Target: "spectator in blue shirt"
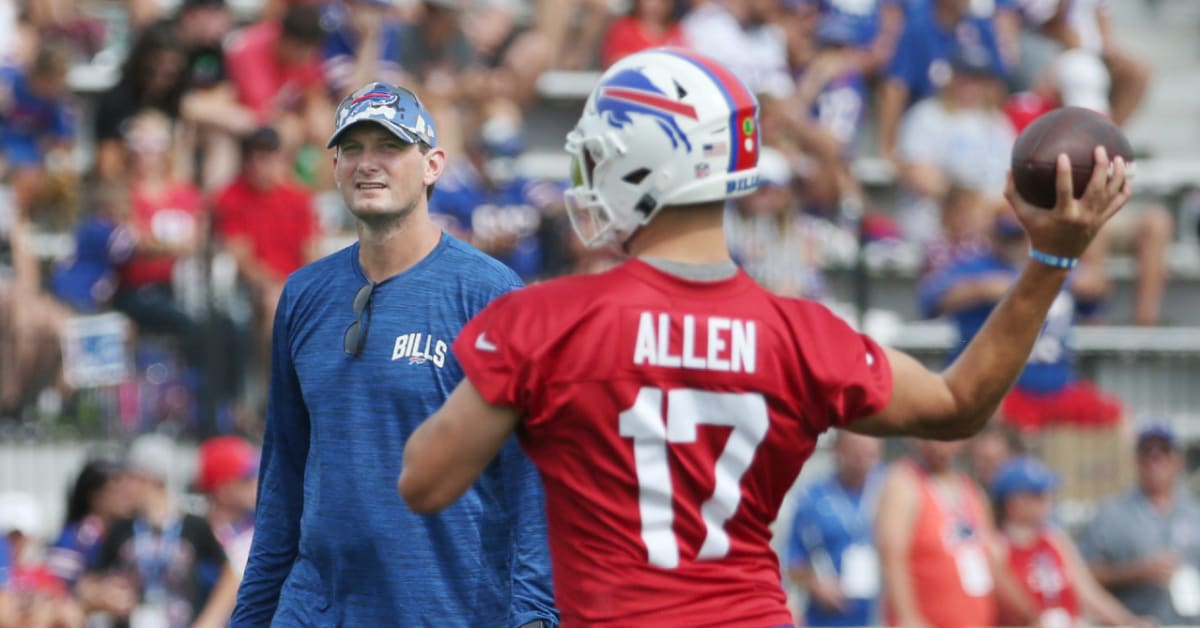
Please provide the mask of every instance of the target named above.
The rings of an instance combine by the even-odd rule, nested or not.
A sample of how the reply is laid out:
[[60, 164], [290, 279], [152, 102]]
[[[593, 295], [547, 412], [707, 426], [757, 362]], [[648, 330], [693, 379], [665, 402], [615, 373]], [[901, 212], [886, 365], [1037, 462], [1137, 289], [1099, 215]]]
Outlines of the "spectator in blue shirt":
[[991, 19], [970, 14], [968, 0], [930, 0], [926, 6], [910, 11], [889, 67], [880, 96], [879, 111], [880, 153], [890, 159], [894, 159], [898, 126], [901, 115], [909, 105], [935, 93], [950, 77], [949, 59], [958, 47], [984, 47], [994, 61], [994, 74], [1003, 77], [1008, 76], [998, 46], [994, 24]]
[[400, 62], [402, 24], [388, 13], [393, 3], [389, 0], [347, 0], [329, 3], [325, 8], [322, 21], [328, 33], [323, 50], [323, 66], [327, 85], [338, 99], [357, 86], [376, 79], [400, 85], [405, 79]]
[[427, 201], [446, 164], [431, 115], [412, 92], [378, 81], [353, 92], [338, 107], [333, 137], [335, 180], [357, 224], [358, 242], [293, 273], [284, 285], [275, 317], [268, 412], [262, 454], [254, 538], [232, 621], [233, 626], [543, 626], [556, 624], [545, 535], [544, 505], [539, 475], [513, 439], [462, 500], [434, 517], [411, 512], [394, 491], [404, 444], [420, 422], [440, 407], [464, 375], [449, 346], [464, 324], [497, 296], [522, 285], [513, 271], [440, 229], [429, 218]]
[[93, 212], [83, 219], [76, 231], [74, 253], [60, 264], [53, 274], [51, 283], [54, 295], [79, 312], [94, 313], [107, 309], [117, 288], [117, 267], [132, 257], [137, 243], [136, 235], [126, 224], [129, 200], [124, 186], [112, 183], [100, 183], [92, 194]]
[[840, 146], [844, 157], [850, 158], [868, 105], [867, 82], [858, 56], [857, 42], [859, 37], [854, 20], [835, 14], [819, 17], [816, 33], [818, 52], [799, 78], [797, 85], [797, 99], [807, 107], [819, 128], [834, 138]]
[[[1018, 428], [1036, 430], [1054, 421], [1081, 424], [1103, 424], [1121, 421], [1124, 411], [1121, 402], [1081, 379], [1074, 367], [1071, 337], [1075, 319], [1081, 308], [1075, 298], [1090, 298], [1087, 294], [1077, 295], [1074, 274], [1052, 305], [1028, 360], [1014, 387], [1001, 406], [1001, 415]], [[954, 260], [922, 281], [918, 290], [921, 311], [928, 317], [942, 315], [951, 319], [958, 331], [959, 340], [947, 358], [951, 362], [981, 328], [994, 307], [1013, 284], [1021, 268], [1028, 260], [1029, 245], [1023, 229], [1011, 218], [1003, 216], [996, 222], [991, 249]], [[1088, 272], [1087, 268], [1080, 266], [1075, 273]]]
[[865, 74], [873, 74], [882, 67], [886, 67], [892, 57], [904, 18], [903, 0], [794, 0], [794, 6], [816, 11], [818, 23], [816, 37], [819, 46], [823, 37], [821, 24], [829, 20], [844, 24], [846, 44], [862, 53], [858, 66], [859, 71]]
[[515, 160], [523, 148], [519, 123], [512, 115], [496, 115], [491, 118], [467, 145], [465, 157], [450, 162], [430, 201], [430, 212], [448, 231], [466, 240], [505, 264], [526, 281], [541, 277], [545, 269], [541, 234], [546, 217], [561, 200], [561, 188], [556, 184], [528, 179], [515, 173]]
[[68, 495], [64, 525], [56, 541], [47, 549], [46, 564], [50, 571], [75, 593], [87, 611], [99, 611], [118, 616], [130, 613], [136, 600], [134, 587], [125, 577], [118, 575], [84, 574], [87, 566], [96, 560], [101, 546], [112, 524], [133, 515], [136, 507], [135, 488], [124, 466], [102, 459], [87, 462], [77, 475]]
[[0, 67], [0, 177], [9, 170], [16, 204], [22, 211], [29, 209], [32, 197], [47, 186], [48, 157], [54, 153], [64, 157], [71, 144], [74, 131], [73, 115], [67, 100], [68, 94], [66, 80], [69, 63], [66, 49], [56, 46], [40, 48], [28, 71], [13, 67]]
[[788, 574], [793, 581], [803, 586], [810, 596], [804, 614], [804, 624], [811, 626], [862, 626], [876, 623], [876, 603], [880, 586], [880, 571], [874, 543], [874, 514], [877, 492], [883, 479], [879, 467], [882, 446], [879, 439], [838, 430], [833, 447], [835, 466], [834, 474], [813, 484], [801, 497], [793, 520], [787, 555]]

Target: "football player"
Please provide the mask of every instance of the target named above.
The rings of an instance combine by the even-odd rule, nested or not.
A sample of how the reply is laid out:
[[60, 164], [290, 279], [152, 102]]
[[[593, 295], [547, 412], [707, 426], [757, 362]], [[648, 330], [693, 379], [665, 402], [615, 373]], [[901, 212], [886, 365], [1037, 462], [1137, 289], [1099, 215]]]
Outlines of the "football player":
[[1072, 197], [1069, 161], [1058, 160], [1058, 206], [1046, 212], [1021, 201], [1010, 184], [1008, 194], [1038, 253], [973, 342], [945, 372], [935, 374], [904, 353], [881, 346], [815, 302], [774, 296], [759, 287], [730, 261], [722, 227], [724, 202], [755, 189], [760, 141], [755, 97], [720, 63], [693, 51], [656, 48], [629, 56], [604, 72], [565, 146], [574, 158], [575, 185], [565, 196], [575, 231], [588, 246], [617, 243], [632, 257], [607, 273], [557, 279], [501, 296], [466, 325], [452, 347], [467, 375], [445, 403], [407, 442], [398, 489], [412, 509], [430, 514], [446, 507], [471, 485], [514, 431], [541, 473], [545, 487], [555, 594], [563, 625], [792, 625], [769, 527], [820, 433], [835, 426], [866, 434], [959, 440], [983, 428], [1024, 364], [1048, 310], [1072, 265], [1100, 227], [1130, 196], [1123, 163], [1097, 151], [1093, 176], [1079, 201]]

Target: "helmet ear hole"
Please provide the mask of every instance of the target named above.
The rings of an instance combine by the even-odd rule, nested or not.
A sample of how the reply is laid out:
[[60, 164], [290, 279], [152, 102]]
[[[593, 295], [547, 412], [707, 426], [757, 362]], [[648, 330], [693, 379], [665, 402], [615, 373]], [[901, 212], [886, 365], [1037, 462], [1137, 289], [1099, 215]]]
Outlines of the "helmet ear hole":
[[622, 179], [626, 182], [633, 185], [638, 185], [650, 174], [650, 170], [643, 167], [632, 171], [626, 174]]
[[658, 206], [658, 201], [648, 194], [643, 195], [634, 208], [637, 212], [641, 214], [643, 219], [648, 218], [655, 210]]

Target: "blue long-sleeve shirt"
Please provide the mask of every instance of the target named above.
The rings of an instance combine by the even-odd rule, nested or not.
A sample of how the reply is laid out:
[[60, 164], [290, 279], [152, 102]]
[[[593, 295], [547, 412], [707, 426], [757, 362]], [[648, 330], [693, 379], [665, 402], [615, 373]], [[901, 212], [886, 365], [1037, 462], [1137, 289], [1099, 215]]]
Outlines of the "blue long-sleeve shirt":
[[545, 535], [544, 507], [539, 476], [513, 439], [462, 499], [438, 515], [422, 516], [408, 510], [395, 489], [405, 442], [421, 421], [437, 410], [464, 375], [449, 349], [461, 326], [495, 297], [520, 285], [520, 279], [503, 264], [445, 234], [433, 252], [410, 269], [376, 285], [367, 311], [365, 349], [358, 358], [343, 352], [343, 336], [355, 317], [352, 306], [356, 292], [368, 282], [359, 265], [357, 244], [296, 271], [286, 282], [277, 310], [273, 337], [271, 386], [261, 465], [256, 530], [232, 625], [335, 626], [517, 626], [540, 618], [556, 624]]

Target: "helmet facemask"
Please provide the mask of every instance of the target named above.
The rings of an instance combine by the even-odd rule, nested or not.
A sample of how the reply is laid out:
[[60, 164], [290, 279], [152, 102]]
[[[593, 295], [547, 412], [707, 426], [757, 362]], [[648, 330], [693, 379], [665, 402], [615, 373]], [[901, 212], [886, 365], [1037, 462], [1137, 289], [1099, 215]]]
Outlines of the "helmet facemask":
[[[569, 134], [566, 148], [572, 157], [572, 186], [564, 195], [566, 210], [574, 230], [584, 245], [591, 248], [620, 244], [639, 227], [647, 224], [662, 207], [650, 194], [652, 169], [641, 164], [623, 173], [610, 172], [616, 167], [629, 167], [628, 160], [618, 159], [627, 153], [627, 148], [615, 132], [607, 131], [588, 137], [577, 128]], [[656, 180], [665, 181], [670, 177], [660, 172]], [[597, 181], [605, 181], [603, 186], [597, 185]]]

